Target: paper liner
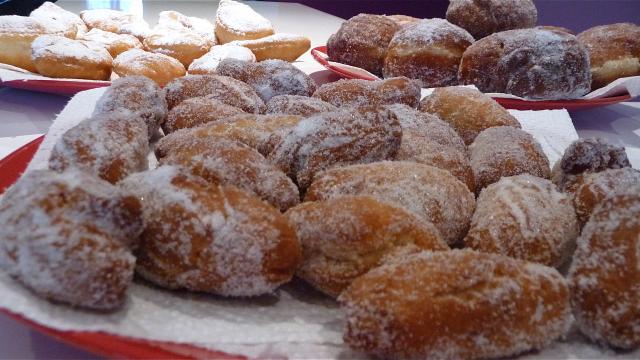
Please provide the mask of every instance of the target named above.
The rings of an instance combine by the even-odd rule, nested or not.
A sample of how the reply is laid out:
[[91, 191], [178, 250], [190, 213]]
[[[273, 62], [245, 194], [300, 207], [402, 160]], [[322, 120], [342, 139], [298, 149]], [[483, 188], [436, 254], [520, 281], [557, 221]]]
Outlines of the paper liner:
[[[143, 339], [187, 343], [215, 350], [257, 358], [362, 358], [363, 354], [352, 352], [342, 341], [343, 314], [333, 300], [315, 291], [298, 280], [279, 289], [275, 294], [252, 299], [226, 299], [218, 296], [176, 291], [166, 291], [138, 280], [130, 287], [124, 308], [114, 313], [104, 314], [80, 310], [46, 301], [37, 297], [7, 275], [0, 271], [0, 307], [23, 316], [45, 326], [60, 330], [99, 331]], [[563, 110], [511, 111], [522, 124], [524, 129], [536, 137], [553, 163], [577, 136], [568, 113]], [[106, 89], [100, 88], [79, 93], [71, 100], [55, 121], [30, 165], [28, 170], [46, 167], [51, 147], [63, 132], [90, 115], [98, 98]], [[592, 358], [615, 357], [624, 358], [638, 357], [640, 353], [617, 354], [587, 343], [578, 335], [572, 335], [570, 342], [558, 342], [540, 353], [528, 354], [523, 358], [532, 359], [588, 357]]]

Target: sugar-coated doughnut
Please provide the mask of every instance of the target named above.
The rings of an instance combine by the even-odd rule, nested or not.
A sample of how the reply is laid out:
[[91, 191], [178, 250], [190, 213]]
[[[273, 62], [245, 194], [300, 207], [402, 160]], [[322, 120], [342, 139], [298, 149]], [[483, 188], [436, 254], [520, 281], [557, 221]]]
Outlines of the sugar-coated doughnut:
[[170, 110], [166, 121], [162, 126], [165, 135], [175, 131], [179, 129], [196, 127], [204, 124], [221, 121], [233, 116], [246, 113], [242, 109], [229, 105], [211, 96], [204, 96], [186, 99]]
[[550, 179], [550, 167], [548, 158], [544, 153], [540, 144], [527, 132], [513, 127], [503, 126], [486, 129], [481, 132], [469, 147], [471, 164], [474, 174], [476, 185], [476, 193], [480, 193], [482, 189], [504, 177], [528, 173], [532, 175], [546, 179]]
[[281, 169], [295, 181], [301, 189], [306, 189], [318, 172], [334, 167], [392, 159], [396, 154], [400, 145], [402, 134], [402, 130], [398, 122], [387, 109], [371, 107], [354, 110], [344, 110], [319, 114], [305, 118], [280, 138], [275, 139], [276, 143], [268, 157], [270, 161]]
[[187, 99], [192, 97], [209, 96], [225, 103], [239, 108], [248, 113], [264, 113], [266, 107], [263, 101], [256, 93], [251, 86], [243, 82], [227, 76], [209, 75], [188, 75], [177, 79], [169, 83], [165, 88], [167, 102], [170, 109]]
[[141, 19], [136, 19], [136, 21], [129, 23], [122, 24], [117, 31], [118, 34], [126, 34], [134, 36], [142, 43], [146, 37], [150, 35], [152, 31], [148, 23]]
[[171, 153], [160, 159], [159, 164], [179, 165], [188, 169], [194, 174], [202, 177], [211, 183], [223, 185], [232, 185], [262, 199], [282, 211], [299, 203], [299, 190], [290, 179], [253, 148], [233, 140], [214, 136], [209, 138], [197, 137], [188, 138], [183, 137], [181, 142], [173, 147]]
[[475, 191], [475, 180], [466, 146], [461, 138], [450, 125], [433, 115], [421, 112], [401, 104], [395, 104], [387, 107], [399, 121], [402, 129], [402, 141], [395, 160], [411, 161], [436, 167], [448, 171], [466, 185], [470, 191]]
[[123, 11], [108, 9], [92, 9], [88, 10], [80, 11], [80, 16], [89, 29], [96, 28], [106, 31], [117, 33], [121, 26], [139, 21], [135, 15], [123, 12]]
[[507, 30], [527, 28], [531, 28], [535, 26], [537, 21], [537, 8], [532, 0], [484, 0], [480, 1], [472, 0], [450, 0], [446, 15], [447, 20], [465, 29], [477, 39], [483, 38], [493, 33]]
[[494, 92], [511, 94], [528, 99], [550, 100], [579, 98], [588, 93], [591, 86], [591, 77], [588, 50], [573, 35], [562, 32], [535, 28], [531, 29], [510, 30], [493, 34], [476, 42], [467, 48], [461, 60], [458, 76], [460, 84], [474, 84], [481, 92]]
[[414, 215], [394, 206], [381, 202], [370, 196], [344, 196], [324, 201], [306, 202], [288, 210], [285, 215], [296, 232], [302, 247], [303, 261], [296, 274], [317, 289], [333, 297], [337, 297], [352, 281], [369, 270], [380, 265], [388, 257], [424, 250], [437, 251], [450, 249], [441, 238], [437, 229], [430, 223], [422, 221]]
[[70, 38], [75, 38], [79, 35], [85, 33], [88, 29], [83, 20], [77, 15], [58, 6], [51, 2], [47, 1], [41, 5], [30, 13], [30, 17], [38, 19], [42, 21], [52, 21], [59, 24], [65, 28], [65, 34], [71, 34]]
[[577, 247], [569, 273], [568, 280], [571, 286], [573, 311], [578, 328], [591, 340], [618, 348], [633, 349], [640, 347], [640, 262], [638, 254], [640, 247], [640, 187], [636, 186], [624, 193], [616, 194], [604, 199], [595, 209], [577, 241]]
[[436, 87], [458, 85], [458, 69], [462, 55], [467, 47], [474, 42], [474, 38], [465, 30], [442, 19], [435, 18], [421, 20], [413, 24], [404, 27], [396, 32], [389, 44], [382, 72], [385, 78], [400, 76], [405, 76], [419, 81], [423, 87]]
[[54, 301], [80, 307], [101, 310], [113, 310], [122, 306], [126, 297], [125, 293], [133, 278], [135, 259], [131, 252], [142, 229], [141, 206], [137, 198], [95, 177], [76, 171], [57, 173], [46, 170], [33, 170], [25, 175], [6, 192], [0, 201], [0, 267], [6, 271], [39, 296]]
[[423, 98], [420, 102], [419, 109], [425, 112], [434, 114], [450, 124], [464, 140], [465, 144], [470, 145], [478, 134], [487, 128], [499, 126], [509, 126], [519, 128], [521, 127], [517, 119], [513, 116], [504, 108], [490, 97], [475, 89], [464, 87], [446, 87], [434, 89], [433, 93]]
[[208, 52], [211, 46], [211, 41], [190, 30], [174, 29], [168, 29], [170, 30], [153, 33], [148, 36], [144, 39], [144, 46], [147, 51], [167, 55], [178, 60], [187, 68], [194, 60], [199, 58]]
[[218, 65], [217, 72], [219, 75], [228, 76], [241, 81], [250, 85], [265, 103], [274, 96], [281, 95], [295, 95], [310, 96], [315, 92], [317, 87], [315, 82], [305, 73], [288, 62], [281, 60], [269, 60], [261, 61], [256, 63], [233, 59], [225, 59]]
[[143, 76], [129, 76], [114, 80], [104, 93], [98, 100], [95, 107], [93, 115], [117, 111], [126, 110], [130, 111], [141, 117], [147, 125], [149, 139], [152, 139], [157, 133], [160, 125], [164, 123], [167, 116], [167, 106], [164, 94], [158, 85], [152, 80]]
[[555, 269], [498, 255], [465, 250], [424, 252], [406, 257], [403, 261], [394, 261], [372, 270], [354, 281], [338, 298], [347, 315], [343, 339], [350, 347], [381, 358], [416, 359], [473, 359], [506, 358], [534, 349], [542, 349], [567, 333], [571, 322], [569, 291], [565, 280]]
[[266, 104], [267, 108], [266, 113], [285, 114], [306, 116], [310, 116], [318, 113], [336, 111], [339, 109], [330, 103], [329, 103], [317, 98], [298, 95], [279, 95], [271, 98]]
[[209, 52], [197, 59], [196, 59], [189, 65], [188, 70], [189, 74], [205, 74], [215, 75], [218, 66], [222, 60], [229, 59], [235, 59], [250, 62], [255, 62], [256, 58], [252, 51], [245, 47], [231, 44], [226, 44], [224, 45], [217, 45], [210, 48]]
[[621, 77], [636, 76], [640, 75], [640, 26], [630, 23], [618, 23], [593, 27], [577, 35], [577, 40], [586, 47], [589, 53], [590, 59], [590, 66], [592, 78], [592, 89], [598, 89]]
[[89, 41], [101, 44], [108, 50], [112, 57], [116, 57], [121, 53], [134, 48], [142, 49], [142, 44], [135, 36], [126, 34], [118, 34], [101, 30], [97, 28], [94, 28], [87, 32], [78, 35], [77, 39]]
[[384, 60], [387, 53], [387, 49], [391, 40], [400, 27], [396, 22], [383, 15], [359, 14], [342, 23], [338, 31], [330, 37], [327, 43], [327, 53], [331, 61], [342, 63], [364, 69], [376, 75], [381, 76]]
[[201, 18], [187, 16], [176, 11], [161, 11], [158, 15], [158, 25], [170, 28], [187, 30], [193, 32], [206, 39], [210, 47], [216, 44], [215, 27], [209, 20]]
[[448, 172], [434, 167], [417, 163], [401, 161], [385, 161], [368, 164], [354, 165], [331, 169], [316, 175], [305, 196], [305, 201], [313, 201], [324, 200], [346, 195], [370, 195], [381, 201], [390, 203], [402, 208], [435, 225], [444, 240], [450, 245], [458, 243], [467, 232], [475, 206], [475, 198], [465, 185]]
[[256, 12], [249, 6], [243, 3], [231, 0], [220, 0], [216, 14], [215, 29], [216, 36], [220, 44], [224, 44], [236, 40], [242, 40], [259, 39], [274, 34], [274, 31], [271, 22]]
[[250, 49], [255, 56], [258, 62], [269, 59], [277, 59], [289, 62], [293, 62], [297, 59], [309, 49], [311, 45], [310, 39], [305, 36], [295, 34], [283, 33], [276, 33], [276, 34], [257, 39], [249, 40], [237, 40], [229, 43], [238, 46], [242, 46]]
[[222, 137], [237, 141], [247, 145], [257, 150], [264, 155], [268, 155], [267, 146], [272, 135], [279, 132], [286, 132], [297, 124], [302, 120], [302, 116], [279, 114], [262, 115], [248, 114], [244, 114], [229, 118], [225, 121], [208, 124], [195, 128], [178, 130], [161, 139], [157, 144], [154, 150], [157, 157], [161, 158], [172, 152], [174, 148], [186, 140], [196, 137], [204, 138], [217, 137]]
[[101, 45], [91, 42], [71, 39], [57, 35], [44, 35], [35, 39], [31, 45], [31, 58], [38, 73], [44, 76], [59, 78], [73, 78], [97, 80], [109, 80], [111, 75], [113, 59], [107, 50]]
[[561, 191], [573, 193], [583, 181], [585, 176], [591, 173], [595, 173], [609, 169], [617, 169], [631, 167], [630, 163], [624, 148], [610, 143], [602, 138], [583, 138], [573, 142], [565, 151], [562, 158], [555, 163], [552, 170], [552, 180], [558, 187]]
[[586, 175], [580, 185], [576, 188], [574, 196], [574, 203], [578, 217], [582, 224], [586, 223], [596, 207], [599, 204], [607, 197], [623, 192], [640, 185], [640, 171], [629, 167], [618, 169], [609, 169], [599, 172]]
[[115, 184], [134, 172], [146, 170], [148, 166], [147, 154], [149, 150], [147, 127], [143, 119], [135, 113], [124, 110], [122, 111], [99, 114], [87, 119], [65, 132], [58, 140], [52, 150], [49, 161], [49, 168], [56, 171], [63, 171], [70, 168], [76, 168]]
[[49, 34], [64, 35], [63, 29], [56, 25], [56, 23], [49, 20], [43, 20], [32, 17], [26, 17], [12, 15], [0, 16], [0, 49], [0, 62], [18, 67], [35, 73], [37, 70], [31, 58], [31, 45], [34, 39], [42, 35]]
[[324, 84], [320, 86], [313, 96], [339, 107], [379, 105], [390, 105], [398, 103], [407, 105], [411, 107], [416, 108], [419, 102], [421, 89], [418, 82], [404, 77], [399, 77], [382, 80], [371, 81], [358, 79], [352, 80], [348, 80], [344, 79]]
[[473, 216], [470, 230], [464, 240], [465, 246], [480, 251], [505, 255], [558, 268], [569, 259], [574, 248], [575, 240], [579, 234], [579, 226], [571, 198], [559, 192], [551, 181], [525, 174], [509, 177], [505, 177], [485, 188], [477, 199], [476, 210]]
[[153, 170], [131, 176], [121, 182], [121, 186], [137, 193], [142, 199], [143, 216], [145, 225], [136, 254], [137, 258], [136, 271], [142, 277], [162, 287], [207, 292], [225, 296], [255, 296], [271, 293], [280, 285], [290, 280], [301, 259], [301, 250], [295, 233], [282, 214], [276, 209], [262, 201], [234, 187], [209, 184], [204, 179], [190, 175], [185, 170], [172, 166], [162, 166]]
[[400, 27], [411, 25], [421, 20], [420, 18], [404, 15], [398, 14], [394, 14], [396, 15], [387, 15], [386, 17], [391, 20], [393, 21]]
[[148, 52], [138, 49], [132, 49], [122, 53], [115, 58], [113, 62], [113, 71], [121, 77], [140, 75], [147, 77], [155, 81], [158, 85], [163, 86], [174, 79], [186, 75], [186, 68], [177, 60], [169, 56], [157, 53]]

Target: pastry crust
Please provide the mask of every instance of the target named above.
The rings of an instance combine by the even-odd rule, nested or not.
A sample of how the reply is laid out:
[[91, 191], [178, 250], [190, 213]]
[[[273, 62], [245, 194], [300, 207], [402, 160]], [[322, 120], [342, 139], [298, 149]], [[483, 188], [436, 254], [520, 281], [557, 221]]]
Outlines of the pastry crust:
[[593, 27], [577, 35], [577, 39], [586, 47], [589, 53], [592, 82], [591, 86], [594, 90], [602, 87], [621, 77], [635, 76], [640, 75], [640, 26], [629, 23], [618, 23]]
[[187, 16], [176, 11], [163, 11], [158, 14], [158, 25], [174, 29], [180, 29], [189, 31], [194, 33], [205, 39], [210, 47], [217, 44], [215, 33], [215, 26], [208, 20], [201, 18]]
[[563, 277], [555, 269], [498, 255], [465, 250], [423, 252], [380, 266], [357, 279], [338, 298], [346, 314], [345, 341], [350, 347], [381, 358], [426, 359], [470, 359], [507, 358], [530, 350], [543, 348], [567, 333], [571, 322], [568, 287]]
[[584, 224], [588, 221], [595, 208], [605, 199], [616, 194], [624, 192], [640, 185], [640, 171], [629, 167], [618, 169], [607, 169], [603, 171], [584, 176], [583, 181], [576, 189], [574, 196], [574, 203], [578, 217], [581, 223]]
[[467, 232], [475, 206], [475, 198], [465, 185], [448, 172], [431, 166], [406, 161], [384, 161], [369, 164], [355, 165], [331, 169], [316, 175], [305, 196], [305, 201], [314, 201], [325, 200], [347, 195], [370, 195], [381, 201], [389, 203], [413, 213], [423, 220], [434, 224], [445, 241], [450, 245], [457, 244]]
[[537, 8], [532, 0], [450, 0], [446, 15], [447, 20], [465, 29], [477, 39], [483, 38], [493, 33], [507, 30], [527, 28], [531, 28], [535, 26], [537, 21]]
[[483, 252], [496, 253], [553, 267], [559, 268], [569, 260], [574, 248], [575, 240], [579, 234], [579, 226], [571, 198], [559, 192], [551, 181], [526, 174], [509, 177], [505, 177], [484, 189], [478, 198], [470, 229], [464, 240], [465, 246]]
[[136, 272], [144, 278], [162, 287], [212, 293], [224, 296], [245, 297], [272, 293], [278, 286], [290, 280], [301, 259], [301, 250], [294, 231], [277, 209], [254, 197], [232, 186], [213, 185], [198, 177], [193, 176], [183, 169], [171, 166], [162, 166], [156, 169], [129, 177], [121, 183], [121, 187], [134, 191], [143, 198], [142, 205], [145, 226], [136, 255], [137, 259]]
[[143, 45], [134, 35], [118, 34], [104, 31], [97, 28], [94, 28], [87, 32], [78, 35], [77, 39], [82, 40], [89, 41], [103, 45], [109, 52], [113, 58], [117, 57], [121, 53], [134, 48], [142, 49]]
[[35, 39], [31, 45], [31, 58], [38, 73], [44, 76], [56, 78], [72, 78], [96, 80], [109, 80], [111, 75], [113, 58], [105, 48], [98, 44], [92, 42], [70, 39], [62, 36], [54, 35], [44, 35]]
[[245, 112], [239, 108], [227, 104], [210, 96], [188, 98], [170, 110], [168, 114], [167, 120], [162, 127], [165, 135], [169, 134], [177, 130], [187, 128], [191, 128], [214, 122], [219, 122], [240, 114], [245, 114]]
[[383, 62], [387, 53], [387, 49], [391, 40], [395, 34], [400, 28], [394, 21], [383, 15], [359, 14], [342, 23], [338, 31], [330, 37], [327, 43], [327, 53], [331, 61], [342, 63], [364, 69], [378, 76], [382, 75]]
[[49, 170], [33, 170], [25, 175], [6, 192], [0, 202], [0, 267], [14, 277], [40, 297], [78, 307], [99, 310], [114, 310], [120, 308], [126, 300], [126, 291], [133, 278], [135, 258], [131, 253], [142, 230], [141, 205], [136, 197], [84, 172], [70, 170], [60, 174]]
[[400, 29], [393, 37], [388, 47], [382, 71], [384, 78], [403, 76], [418, 80], [422, 87], [437, 87], [457, 85], [458, 81], [458, 69], [462, 55], [467, 47], [474, 42], [474, 38], [465, 30], [442, 19], [436, 18], [432, 19], [425, 19]]
[[250, 85], [265, 103], [269, 101], [273, 96], [282, 95], [294, 95], [311, 96], [317, 89], [316, 83], [305, 73], [288, 62], [281, 60], [266, 60], [255, 63], [232, 59], [225, 59], [218, 65], [217, 72], [219, 75], [228, 76], [241, 81]]
[[174, 29], [153, 33], [144, 39], [144, 48], [148, 51], [167, 55], [180, 61], [186, 69], [193, 61], [201, 57], [207, 53], [211, 47], [211, 42], [200, 35], [190, 30]]
[[41, 5], [30, 13], [30, 17], [46, 22], [54, 22], [65, 28], [64, 32], [66, 37], [67, 36], [71, 38], [76, 38], [80, 35], [88, 31], [88, 29], [84, 22], [79, 16], [60, 7], [51, 2], [46, 1]]
[[160, 86], [164, 86], [174, 79], [185, 75], [186, 71], [183, 65], [177, 60], [171, 57], [162, 54], [146, 52], [139, 49], [132, 49], [122, 53], [114, 59], [113, 66], [113, 71], [117, 74], [122, 77], [139, 75], [147, 77], [155, 81]]
[[108, 9], [93, 9], [80, 12], [80, 16], [89, 29], [96, 28], [106, 31], [117, 33], [122, 26], [140, 21], [136, 17], [135, 15], [116, 10]]
[[390, 105], [398, 103], [407, 105], [415, 109], [419, 102], [421, 89], [418, 82], [405, 77], [398, 77], [382, 80], [371, 81], [358, 79], [354, 80], [347, 80], [343, 79], [338, 81], [324, 84], [320, 86], [313, 96], [338, 107], [356, 107], [363, 106]]
[[550, 167], [548, 158], [544, 153], [540, 144], [528, 133], [519, 129], [507, 126], [501, 126], [487, 129], [481, 132], [469, 147], [470, 158], [476, 184], [476, 195], [480, 193], [487, 186], [498, 181], [503, 177], [513, 176], [527, 173], [545, 179], [550, 179]]
[[208, 96], [223, 102], [229, 105], [237, 107], [246, 112], [255, 114], [264, 113], [266, 107], [262, 100], [249, 85], [243, 82], [227, 76], [211, 75], [188, 75], [171, 81], [165, 88], [166, 98], [169, 108], [171, 109], [187, 99], [195, 97]]
[[517, 119], [513, 116], [504, 108], [490, 97], [475, 89], [463, 87], [445, 87], [435, 89], [431, 94], [425, 97], [420, 101], [419, 110], [428, 113], [434, 114], [450, 124], [462, 138], [467, 145], [471, 144], [479, 133], [487, 128], [499, 126], [508, 126], [520, 128], [521, 126]]
[[458, 76], [460, 84], [473, 84], [481, 91], [487, 93], [495, 92], [511, 94], [528, 99], [550, 100], [579, 98], [588, 93], [591, 87], [591, 77], [588, 50], [574, 36], [564, 32], [533, 28], [529, 29], [511, 30], [495, 33], [472, 44], [464, 53], [460, 64]]
[[189, 74], [211, 75], [215, 75], [220, 62], [226, 59], [233, 59], [251, 62], [255, 62], [256, 58], [252, 51], [245, 47], [236, 45], [227, 44], [223, 45], [216, 45], [210, 48], [209, 52], [197, 59], [196, 59], [189, 65], [188, 70]]
[[215, 29], [216, 36], [220, 44], [224, 44], [236, 40], [247, 40], [263, 38], [275, 34], [271, 22], [256, 12], [248, 5], [232, 0], [220, 0], [216, 14]]
[[35, 73], [37, 70], [31, 58], [31, 43], [38, 37], [42, 35], [49, 34], [64, 35], [63, 30], [50, 21], [44, 21], [31, 17], [26, 17], [12, 15], [0, 16], [0, 48], [3, 48], [0, 52], [0, 62], [18, 67]]
[[640, 216], [640, 187], [636, 186], [623, 193], [615, 194], [603, 200], [596, 208], [582, 231], [569, 273], [568, 278], [571, 287], [573, 312], [579, 329], [593, 341], [624, 349], [635, 349], [640, 347], [640, 302], [640, 271], [638, 250], [640, 246]]
[[269, 59], [277, 59], [289, 62], [293, 62], [310, 49], [311, 44], [310, 39], [304, 36], [300, 35], [284, 33], [276, 33], [276, 34], [257, 39], [249, 40], [239, 40], [228, 43], [238, 46], [249, 48], [255, 56], [257, 61], [261, 61]]
[[331, 104], [317, 98], [300, 95], [279, 95], [271, 98], [266, 104], [267, 108], [266, 113], [279, 114], [300, 115], [306, 117], [320, 113], [327, 112], [336, 111], [339, 109]]
[[317, 289], [335, 298], [358, 277], [383, 263], [385, 258], [424, 250], [441, 251], [449, 249], [434, 226], [401, 209], [379, 201], [369, 196], [346, 196], [324, 201], [306, 202], [287, 211], [285, 215], [296, 232], [301, 243], [303, 254], [303, 261], [296, 274]]

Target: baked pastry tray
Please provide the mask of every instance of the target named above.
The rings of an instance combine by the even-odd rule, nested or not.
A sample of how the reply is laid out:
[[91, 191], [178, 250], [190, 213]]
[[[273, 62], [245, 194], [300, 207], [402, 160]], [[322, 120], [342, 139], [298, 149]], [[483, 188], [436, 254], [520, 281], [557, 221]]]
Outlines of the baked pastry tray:
[[[0, 272], [0, 310], [44, 333], [71, 344], [102, 355], [121, 358], [236, 358], [240, 357], [269, 358], [362, 358], [362, 354], [352, 352], [342, 342], [343, 315], [333, 300], [315, 291], [298, 280], [284, 286], [272, 295], [251, 299], [229, 299], [203, 294], [164, 290], [136, 280], [130, 289], [125, 307], [113, 313], [99, 313], [75, 309], [43, 300], [33, 295], [7, 275]], [[97, 100], [106, 89], [94, 89], [79, 93], [73, 97], [55, 121], [48, 134], [31, 142], [0, 161], [0, 193], [17, 180], [26, 168], [33, 169], [45, 167], [52, 147], [62, 133], [91, 114]], [[510, 110], [526, 130], [540, 142], [551, 163], [559, 159], [567, 146], [578, 137], [566, 110], [526, 111]], [[639, 358], [640, 350], [633, 353], [615, 353], [587, 342], [575, 331], [567, 340], [559, 342], [540, 352], [524, 354], [519, 358]], [[150, 154], [150, 166], [154, 166], [155, 158]]]
[[[619, 79], [603, 88], [594, 91], [586, 95], [583, 99], [567, 100], [544, 100], [540, 101], [528, 100], [507, 94], [489, 93], [491, 97], [507, 109], [528, 110], [560, 109], [575, 110], [582, 110], [610, 105], [630, 100], [635, 97], [640, 96], [640, 76]], [[326, 46], [319, 46], [311, 49], [311, 54], [316, 61], [330, 71], [343, 78], [350, 79], [375, 80], [379, 79], [376, 75], [372, 74], [364, 69], [340, 63], [329, 61]]]

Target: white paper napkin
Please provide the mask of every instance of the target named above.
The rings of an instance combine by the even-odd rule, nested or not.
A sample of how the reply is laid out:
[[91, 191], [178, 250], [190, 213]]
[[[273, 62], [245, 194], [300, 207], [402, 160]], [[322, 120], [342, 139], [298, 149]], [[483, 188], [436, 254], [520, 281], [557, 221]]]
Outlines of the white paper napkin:
[[[272, 296], [266, 296], [255, 299], [229, 299], [208, 295], [163, 290], [143, 283], [134, 283], [128, 293], [128, 299], [124, 308], [114, 314], [99, 314], [54, 304], [35, 296], [4, 273], [0, 272], [0, 306], [43, 325], [60, 330], [99, 331], [144, 339], [188, 343], [211, 349], [252, 357], [271, 358], [359, 358], [363, 355], [352, 352], [342, 342], [343, 314], [334, 301], [299, 283], [286, 285]], [[528, 131], [538, 139], [552, 162], [560, 156], [567, 145], [578, 137], [565, 110], [511, 111]], [[90, 115], [97, 100], [106, 88], [100, 88], [79, 93], [72, 99], [53, 124], [43, 143], [29, 167], [33, 169], [46, 167], [50, 151], [57, 138], [69, 128]], [[605, 351], [585, 342], [579, 337], [573, 337], [570, 342], [558, 343], [540, 353], [531, 356], [535, 358], [617, 357], [621, 358], [640, 355], [621, 355]]]

